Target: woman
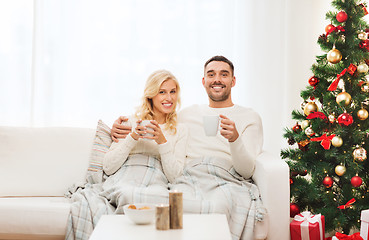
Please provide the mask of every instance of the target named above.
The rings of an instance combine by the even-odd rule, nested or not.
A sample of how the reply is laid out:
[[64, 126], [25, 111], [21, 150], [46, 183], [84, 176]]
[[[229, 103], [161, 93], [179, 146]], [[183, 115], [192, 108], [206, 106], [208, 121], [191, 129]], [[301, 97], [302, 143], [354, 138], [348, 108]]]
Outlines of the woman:
[[[140, 154], [153, 157], [160, 160], [163, 171], [167, 179], [171, 182], [177, 177], [181, 175], [184, 166], [185, 154], [185, 149], [187, 138], [187, 130], [184, 125], [177, 123], [177, 116], [176, 109], [180, 102], [179, 92], [180, 88], [177, 80], [173, 74], [165, 70], [158, 70], [151, 74], [147, 79], [141, 105], [136, 112], [135, 115], [130, 117], [128, 122], [134, 130], [124, 139], [120, 139], [118, 143], [113, 142], [103, 161], [103, 166], [104, 172], [108, 175], [113, 174], [125, 164], [129, 158], [135, 155]], [[143, 120], [149, 120], [149, 124], [145, 126], [141, 124]]]
[[[118, 143], [113, 142], [103, 161], [103, 167], [105, 174], [110, 175], [103, 183], [89, 184], [72, 195], [71, 213], [69, 217], [66, 239], [70, 240], [83, 239], [88, 239], [94, 227], [103, 214], [123, 214], [123, 205], [142, 202], [149, 203], [168, 203], [168, 180], [171, 182], [182, 173], [184, 165], [186, 143], [188, 134], [185, 126], [177, 123], [176, 109], [180, 102], [179, 93], [180, 89], [177, 79], [167, 70], [154, 71], [148, 78], [145, 87], [141, 105], [135, 114], [129, 118], [129, 122], [134, 130], [124, 139], [120, 139]], [[145, 126], [141, 123], [145, 120], [149, 120], [149, 124]]]

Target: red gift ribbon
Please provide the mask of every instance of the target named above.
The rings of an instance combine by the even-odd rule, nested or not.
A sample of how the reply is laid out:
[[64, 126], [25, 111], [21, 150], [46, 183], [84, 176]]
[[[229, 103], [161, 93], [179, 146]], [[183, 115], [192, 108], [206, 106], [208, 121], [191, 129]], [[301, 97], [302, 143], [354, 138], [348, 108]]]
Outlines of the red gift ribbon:
[[331, 144], [331, 142], [333, 138], [336, 135], [334, 134], [333, 134], [329, 136], [328, 136], [325, 134], [324, 134], [320, 137], [309, 139], [312, 141], [321, 141], [321, 145], [322, 145], [324, 149], [328, 150], [330, 148]]
[[310, 113], [307, 117], [307, 119], [312, 119], [319, 118], [323, 120], [326, 120], [327, 118], [325, 114], [321, 112], [317, 111], [315, 112]]
[[355, 198], [352, 198], [352, 199], [348, 201], [345, 205], [342, 205], [337, 208], [341, 209], [346, 209], [350, 207], [351, 207], [352, 204], [356, 202]]
[[348, 69], [344, 69], [339, 75], [338, 73], [336, 80], [332, 82], [327, 90], [330, 91], [335, 91], [337, 88], [340, 78], [345, 75], [345, 74], [347, 70]]
[[361, 237], [359, 232], [353, 234], [349, 236], [349, 235], [344, 234], [337, 232], [336, 232], [335, 236], [340, 240], [363, 240], [363, 238]]
[[336, 32], [340, 31], [345, 32], [345, 29], [340, 25], [336, 27], [332, 26], [334, 27], [330, 28], [326, 35], [327, 36], [334, 31]]

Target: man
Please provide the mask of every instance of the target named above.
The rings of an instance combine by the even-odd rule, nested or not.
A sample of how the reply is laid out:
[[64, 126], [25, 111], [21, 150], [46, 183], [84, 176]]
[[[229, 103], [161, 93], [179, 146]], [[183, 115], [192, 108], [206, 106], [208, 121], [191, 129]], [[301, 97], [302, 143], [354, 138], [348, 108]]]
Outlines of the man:
[[[251, 178], [254, 171], [256, 158], [262, 150], [263, 138], [263, 132], [261, 120], [258, 114], [251, 109], [242, 107], [233, 103], [231, 95], [231, 91], [236, 83], [236, 79], [234, 75], [234, 67], [232, 62], [223, 56], [214, 56], [205, 63], [204, 70], [204, 76], [202, 79], [202, 83], [208, 95], [209, 105], [194, 105], [186, 108], [180, 111], [178, 120], [188, 126], [189, 134], [186, 163], [204, 157], [216, 157], [232, 163], [234, 168], [243, 178], [247, 179]], [[221, 119], [220, 129], [220, 134], [214, 137], [207, 137], [203, 129], [203, 115], [219, 115]], [[112, 134], [113, 141], [118, 141], [117, 138], [123, 138], [131, 131], [131, 127], [121, 124], [127, 118], [121, 117], [113, 123]]]

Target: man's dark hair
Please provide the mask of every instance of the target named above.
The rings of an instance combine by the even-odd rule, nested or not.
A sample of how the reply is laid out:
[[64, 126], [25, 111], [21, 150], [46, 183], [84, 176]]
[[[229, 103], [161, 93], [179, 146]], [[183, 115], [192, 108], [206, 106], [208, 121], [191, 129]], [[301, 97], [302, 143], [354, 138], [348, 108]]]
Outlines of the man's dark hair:
[[211, 58], [205, 63], [204, 68], [205, 69], [210, 62], [215, 61], [221, 61], [227, 63], [230, 67], [232, 71], [232, 77], [234, 74], [234, 66], [232, 62], [230, 60], [223, 56], [215, 56]]

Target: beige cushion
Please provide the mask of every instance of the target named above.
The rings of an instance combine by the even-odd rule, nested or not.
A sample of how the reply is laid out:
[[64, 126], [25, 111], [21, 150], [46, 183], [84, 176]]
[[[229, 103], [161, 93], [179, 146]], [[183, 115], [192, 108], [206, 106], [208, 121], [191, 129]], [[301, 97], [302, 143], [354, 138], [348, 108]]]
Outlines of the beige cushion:
[[99, 183], [104, 180], [103, 167], [102, 169], [103, 164], [103, 160], [106, 153], [109, 149], [112, 143], [112, 140], [110, 135], [111, 129], [101, 120], [99, 120], [97, 125], [95, 137], [93, 142], [92, 147], [91, 155], [88, 169], [86, 178], [88, 182], [93, 183]]
[[69, 214], [70, 204], [69, 199], [61, 197], [19, 197], [15, 198], [0, 198], [0, 233], [4, 235], [28, 234], [37, 235], [57, 235], [64, 236], [66, 231], [68, 214]]
[[0, 189], [0, 196], [62, 196], [73, 183], [84, 181], [90, 157], [93, 138], [95, 132], [93, 129], [52, 127], [46, 128], [10, 127], [0, 127], [0, 164], [2, 171], [0, 175], [1, 188]]

